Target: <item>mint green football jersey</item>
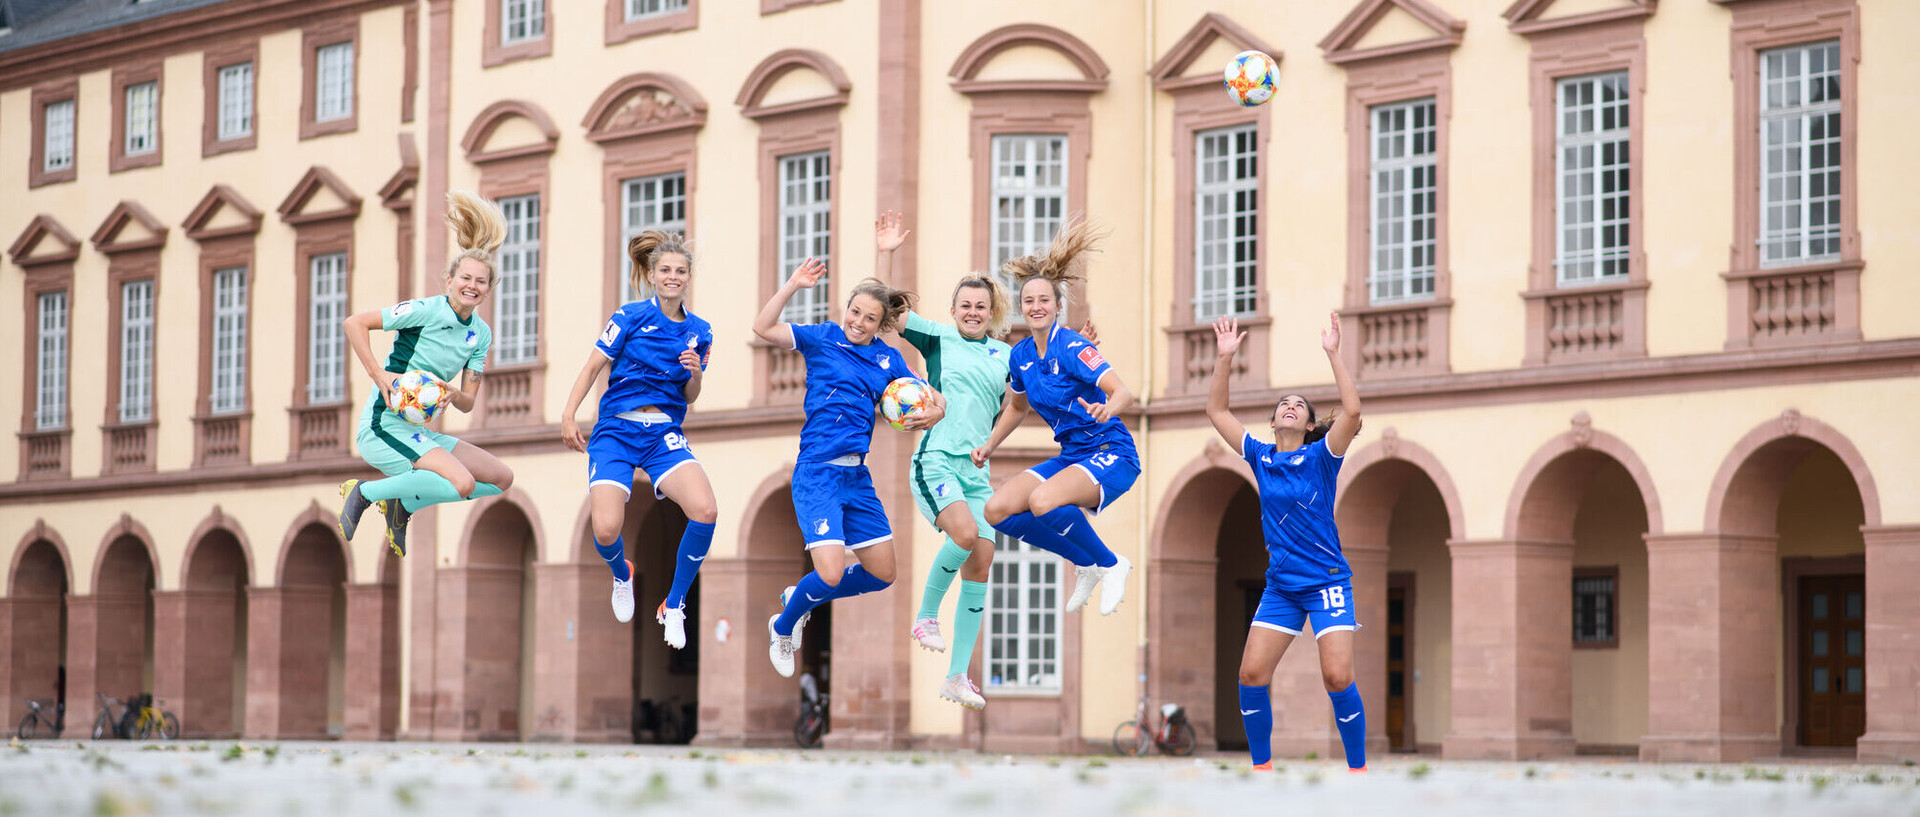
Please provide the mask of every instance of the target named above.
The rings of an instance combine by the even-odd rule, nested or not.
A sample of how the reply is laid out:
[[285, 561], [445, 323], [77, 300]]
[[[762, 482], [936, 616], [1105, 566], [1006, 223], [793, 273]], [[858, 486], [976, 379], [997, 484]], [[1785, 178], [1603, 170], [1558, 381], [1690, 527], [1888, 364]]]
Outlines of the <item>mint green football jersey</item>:
[[[405, 301], [381, 310], [382, 328], [397, 333], [384, 370], [395, 375], [416, 370], [430, 372], [456, 389], [460, 388], [460, 374], [464, 370], [483, 372], [492, 337], [491, 328], [476, 314], [464, 320], [452, 309], [445, 295]], [[375, 387], [369, 401], [379, 401], [379, 390]]]
[[926, 358], [929, 382], [946, 398], [946, 416], [923, 436], [916, 451], [939, 451], [964, 456], [985, 443], [1001, 408], [1008, 377], [1011, 348], [1007, 343], [990, 337], [977, 340], [968, 339], [953, 326], [909, 312], [902, 336]]

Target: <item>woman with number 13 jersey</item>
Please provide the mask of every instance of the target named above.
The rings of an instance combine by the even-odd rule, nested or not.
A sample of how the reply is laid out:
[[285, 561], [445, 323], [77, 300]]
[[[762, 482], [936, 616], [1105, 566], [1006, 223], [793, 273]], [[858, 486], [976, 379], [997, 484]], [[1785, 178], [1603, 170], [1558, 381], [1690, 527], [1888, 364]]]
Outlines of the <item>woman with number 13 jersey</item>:
[[[648, 230], [630, 241], [627, 250], [632, 263], [631, 282], [635, 292], [654, 292], [652, 297], [626, 304], [612, 315], [571, 390], [562, 417], [562, 439], [569, 448], [589, 454], [590, 516], [596, 548], [613, 572], [612, 606], [619, 622], [629, 622], [634, 614], [633, 565], [625, 556], [622, 533], [635, 470], [645, 470], [657, 498], [674, 500], [688, 519], [675, 559], [672, 585], [655, 613], [666, 643], [678, 650], [686, 645], [684, 600], [711, 545], [717, 513], [712, 486], [690, 449], [682, 427], [689, 404], [699, 397], [713, 339], [711, 325], [685, 308], [685, 291], [691, 277], [692, 256], [681, 235]], [[613, 366], [590, 438], [582, 435], [575, 419], [576, 411], [604, 367]]]

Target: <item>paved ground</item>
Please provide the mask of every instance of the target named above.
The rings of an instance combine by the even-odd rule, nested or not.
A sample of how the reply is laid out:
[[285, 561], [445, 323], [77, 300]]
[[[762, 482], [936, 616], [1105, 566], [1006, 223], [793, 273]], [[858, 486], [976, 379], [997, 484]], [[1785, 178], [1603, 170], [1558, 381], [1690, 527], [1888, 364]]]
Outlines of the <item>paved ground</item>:
[[1140, 817], [1291, 814], [1337, 817], [1372, 814], [1513, 815], [1689, 815], [1712, 814], [1920, 815], [1920, 768], [1813, 764], [1701, 766], [1598, 761], [1534, 764], [1382, 759], [1363, 777], [1329, 761], [1286, 761], [1274, 774], [1253, 776], [1240, 758], [1138, 759], [915, 753], [860, 753], [506, 744], [159, 743], [36, 741], [0, 749], [0, 815], [424, 815], [572, 817], [579, 815], [875, 815], [925, 817], [1029, 814]]

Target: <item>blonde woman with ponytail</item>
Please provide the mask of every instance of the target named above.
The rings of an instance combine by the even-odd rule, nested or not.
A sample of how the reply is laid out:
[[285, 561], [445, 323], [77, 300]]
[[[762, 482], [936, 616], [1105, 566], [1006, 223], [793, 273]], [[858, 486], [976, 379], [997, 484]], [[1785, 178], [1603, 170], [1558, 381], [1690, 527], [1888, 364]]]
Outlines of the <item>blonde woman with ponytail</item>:
[[[693, 257], [682, 235], [647, 230], [628, 243], [633, 291], [654, 293], [651, 297], [624, 305], [610, 317], [573, 386], [562, 415], [561, 439], [571, 449], [588, 453], [591, 516], [595, 546], [613, 572], [612, 604], [617, 620], [628, 623], [634, 615], [633, 566], [625, 556], [621, 535], [635, 470], [646, 472], [657, 498], [671, 499], [689, 519], [677, 552], [671, 587], [655, 613], [667, 643], [676, 650], [686, 647], [684, 599], [710, 547], [718, 511], [711, 483], [691, 451], [682, 427], [688, 407], [700, 394], [713, 340], [712, 327], [685, 307]], [[590, 437], [582, 434], [574, 415], [603, 369], [612, 366]]]
[[[950, 648], [940, 629], [939, 609], [957, 574], [961, 584], [954, 616], [949, 672], [940, 689], [939, 697], [973, 709], [983, 709], [987, 701], [967, 673], [981, 628], [994, 549], [993, 528], [986, 522], [985, 508], [993, 492], [987, 465], [973, 462], [970, 454], [986, 441], [998, 414], [1005, 409], [1012, 347], [1001, 339], [1008, 332], [1009, 299], [997, 276], [976, 272], [963, 276], [954, 289], [950, 304], [951, 326], [909, 311], [900, 335], [926, 359], [930, 383], [948, 399], [945, 420], [922, 436], [915, 448], [910, 477], [915, 502], [922, 515], [945, 535], [945, 542], [928, 569], [926, 589], [908, 634], [923, 648], [940, 653]], [[889, 276], [893, 254], [912, 231], [903, 229], [901, 215], [889, 211], [875, 222], [880, 277]], [[1093, 562], [1050, 530], [1034, 534], [1034, 545], [1093, 567]], [[1090, 322], [1081, 330], [1093, 337]]]
[[1065, 609], [1072, 612], [1087, 604], [1095, 585], [1102, 585], [1100, 613], [1112, 614], [1123, 599], [1131, 563], [1112, 552], [1096, 534], [1088, 517], [1109, 505], [1131, 487], [1140, 474], [1140, 461], [1130, 432], [1118, 415], [1133, 403], [1133, 395], [1089, 338], [1060, 324], [1059, 317], [1068, 300], [1070, 284], [1083, 280], [1077, 262], [1104, 236], [1077, 216], [1059, 231], [1046, 254], [1012, 259], [1002, 269], [1015, 277], [1019, 311], [1026, 319], [1031, 334], [1013, 348], [1010, 361], [1010, 406], [998, 418], [986, 442], [970, 454], [974, 463], [981, 466], [1033, 409], [1053, 428], [1062, 453], [1007, 480], [986, 504], [986, 519], [1000, 532], [1063, 555], [1076, 565], [1076, 583]]
[[[791, 678], [802, 631], [811, 611], [826, 602], [884, 590], [895, 580], [891, 527], [864, 462], [875, 426], [875, 410], [887, 385], [896, 379], [916, 376], [898, 351], [876, 336], [897, 329], [917, 297], [869, 277], [853, 287], [838, 323], [796, 324], [782, 321], [780, 316], [796, 291], [818, 285], [827, 272], [825, 262], [811, 258], [802, 263], [756, 316], [752, 329], [761, 340], [800, 353], [806, 366], [803, 426], [791, 486], [796, 518], [814, 569], [782, 594], [783, 611], [769, 618], [769, 659], [779, 674]], [[930, 428], [944, 416], [945, 399], [933, 389], [931, 411], [910, 415], [905, 423], [912, 429]]]
[[[390, 409], [395, 379], [408, 371], [426, 371], [443, 382], [453, 408], [470, 413], [476, 402], [492, 337], [491, 328], [476, 314], [495, 282], [494, 253], [505, 239], [506, 225], [497, 205], [466, 190], [449, 192], [447, 219], [460, 250], [449, 263], [442, 295], [401, 302], [392, 306], [354, 314], [344, 321], [344, 333], [353, 351], [374, 384], [358, 423], [357, 446], [363, 459], [387, 477], [367, 482], [349, 478], [341, 487], [344, 505], [338, 521], [340, 533], [350, 542], [363, 511], [377, 505], [386, 517], [387, 544], [399, 555], [406, 556], [406, 526], [411, 514], [428, 505], [497, 495], [512, 485], [513, 473], [499, 458], [475, 446], [429, 428], [410, 424]], [[384, 366], [376, 365], [369, 334], [375, 329], [397, 332], [398, 336]], [[446, 385], [459, 374], [459, 389]]]

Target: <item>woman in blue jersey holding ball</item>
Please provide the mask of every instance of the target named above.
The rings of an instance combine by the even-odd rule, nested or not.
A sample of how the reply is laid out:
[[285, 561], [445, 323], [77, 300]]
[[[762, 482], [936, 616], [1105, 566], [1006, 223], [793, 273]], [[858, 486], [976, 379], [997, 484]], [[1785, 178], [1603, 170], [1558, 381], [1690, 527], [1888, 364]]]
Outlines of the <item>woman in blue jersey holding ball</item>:
[[1061, 554], [1076, 564], [1076, 583], [1065, 609], [1073, 612], [1086, 604], [1096, 584], [1102, 586], [1100, 613], [1112, 614], [1123, 599], [1131, 562], [1113, 553], [1096, 534], [1087, 515], [1105, 508], [1132, 487], [1141, 470], [1132, 434], [1117, 416], [1133, 403], [1133, 395], [1090, 340], [1060, 323], [1069, 284], [1084, 279], [1075, 266], [1076, 257], [1091, 250], [1101, 235], [1077, 217], [1059, 231], [1046, 254], [1013, 259], [1002, 266], [1016, 278], [1017, 307], [1026, 320], [1031, 334], [1012, 348], [1009, 375], [1010, 404], [995, 423], [985, 443], [970, 454], [976, 467], [983, 464], [1032, 409], [1049, 424], [1062, 453], [1007, 480], [986, 503], [986, 520], [1001, 533], [1036, 544], [1049, 539], [1064, 539], [1078, 554]]
[[[343, 537], [350, 542], [365, 509], [377, 504], [386, 518], [386, 539], [399, 556], [406, 556], [406, 530], [411, 514], [429, 505], [497, 495], [512, 485], [513, 473], [501, 460], [483, 449], [422, 425], [412, 425], [391, 410], [395, 378], [409, 371], [424, 371], [441, 381], [450, 406], [469, 413], [475, 405], [492, 336], [490, 328], [475, 312], [494, 286], [494, 253], [506, 238], [506, 224], [496, 205], [467, 190], [449, 191], [447, 218], [460, 250], [448, 267], [444, 294], [354, 314], [343, 322], [345, 338], [375, 385], [359, 418], [356, 442], [361, 457], [387, 478], [365, 482], [351, 478], [340, 486], [344, 502], [337, 524]], [[369, 335], [374, 328], [398, 334], [384, 367], [376, 365]], [[447, 385], [457, 374], [461, 378], [458, 390]]]
[[[589, 454], [590, 515], [596, 549], [613, 571], [612, 607], [619, 622], [629, 622], [634, 613], [632, 562], [625, 557], [622, 531], [635, 470], [645, 470], [656, 496], [674, 501], [689, 519], [677, 550], [671, 587], [655, 613], [666, 643], [677, 650], [686, 647], [684, 599], [710, 547], [718, 511], [711, 483], [691, 451], [682, 427], [688, 407], [699, 396], [712, 343], [712, 327], [684, 306], [692, 271], [692, 256], [681, 235], [648, 230], [628, 242], [633, 291], [653, 293], [652, 297], [626, 304], [612, 315], [575, 381], [562, 416], [561, 440], [571, 449]], [[590, 438], [582, 434], [574, 415], [603, 369], [612, 367]]]
[[[783, 611], [769, 619], [770, 659], [778, 673], [791, 678], [805, 616], [822, 603], [886, 589], [896, 577], [891, 529], [864, 460], [871, 443], [877, 405], [888, 384], [901, 377], [916, 377], [899, 352], [875, 336], [896, 329], [915, 301], [913, 293], [895, 289], [873, 278], [854, 285], [839, 323], [793, 324], [779, 319], [795, 292], [818, 284], [826, 271], [826, 263], [811, 258], [801, 264], [756, 316], [752, 329], [761, 340], [801, 353], [806, 365], [805, 417], [791, 488], [796, 516], [814, 569], [785, 594]], [[908, 429], [928, 429], [944, 415], [945, 401], [936, 390], [931, 390], [932, 408], [905, 419]]]
[[1238, 451], [1252, 469], [1260, 498], [1262, 531], [1270, 557], [1265, 589], [1248, 634], [1239, 672], [1239, 698], [1252, 760], [1255, 769], [1270, 769], [1273, 717], [1269, 689], [1277, 663], [1307, 621], [1312, 623], [1326, 691], [1330, 697], [1350, 770], [1364, 772], [1366, 723], [1362, 703], [1352, 672], [1353, 632], [1356, 627], [1351, 570], [1342, 552], [1334, 517], [1334, 495], [1340, 464], [1360, 426], [1360, 400], [1340, 351], [1340, 323], [1336, 312], [1320, 338], [1341, 400], [1341, 412], [1330, 418], [1318, 418], [1312, 405], [1298, 394], [1284, 395], [1269, 418], [1275, 441], [1270, 444], [1254, 438], [1229, 410], [1229, 382], [1232, 360], [1245, 336], [1232, 317], [1216, 321], [1217, 359], [1206, 410], [1214, 429]]

